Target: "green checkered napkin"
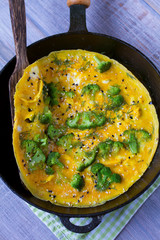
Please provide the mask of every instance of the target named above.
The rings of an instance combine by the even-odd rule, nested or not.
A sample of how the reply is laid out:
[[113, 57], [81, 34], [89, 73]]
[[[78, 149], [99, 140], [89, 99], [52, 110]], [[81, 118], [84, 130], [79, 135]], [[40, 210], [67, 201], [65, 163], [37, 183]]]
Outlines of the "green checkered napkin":
[[[34, 207], [29, 205], [31, 209], [39, 218], [56, 236], [58, 238], [62, 240], [80, 240], [84, 239], [91, 240], [99, 239], [104, 240], [113, 240], [121, 231], [132, 217], [146, 200], [158, 187], [160, 184], [160, 175], [159, 177], [149, 189], [139, 197], [135, 200], [129, 204], [119, 209], [105, 215], [100, 225], [95, 229], [89, 233], [83, 234], [81, 234], [73, 233], [66, 229], [61, 223], [58, 217], [52, 214], [45, 212], [42, 211]], [[74, 218], [72, 222], [73, 223], [77, 225], [85, 225], [89, 222], [89, 218]]]

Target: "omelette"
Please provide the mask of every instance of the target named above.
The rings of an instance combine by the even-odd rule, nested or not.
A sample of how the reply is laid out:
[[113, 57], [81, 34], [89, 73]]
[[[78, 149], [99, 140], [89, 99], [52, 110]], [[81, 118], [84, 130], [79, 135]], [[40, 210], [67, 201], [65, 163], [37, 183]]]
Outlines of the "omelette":
[[81, 50], [64, 50], [53, 52], [30, 65], [24, 70], [24, 74], [17, 84], [14, 99], [15, 110], [13, 134], [13, 141], [14, 153], [22, 181], [30, 192], [36, 197], [45, 201], [49, 201], [54, 204], [63, 206], [78, 207], [93, 207], [104, 203], [119, 196], [125, 192], [142, 176], [149, 166], [155, 153], [158, 143], [158, 139], [159, 125], [156, 111], [148, 91], [136, 77], [122, 65], [116, 61], [98, 53]]

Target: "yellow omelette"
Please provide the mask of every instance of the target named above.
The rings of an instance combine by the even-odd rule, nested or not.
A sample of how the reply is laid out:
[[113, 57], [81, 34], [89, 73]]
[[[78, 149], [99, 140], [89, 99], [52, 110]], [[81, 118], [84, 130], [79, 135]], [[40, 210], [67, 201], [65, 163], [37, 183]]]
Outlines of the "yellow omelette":
[[116, 61], [98, 53], [81, 50], [62, 50], [64, 51], [53, 52], [30, 65], [25, 69], [22, 77], [19, 81], [17, 85], [14, 99], [15, 111], [13, 135], [13, 144], [15, 156], [20, 172], [20, 176], [27, 189], [37, 198], [59, 205], [75, 207], [91, 207], [102, 204], [107, 201], [115, 198], [127, 191], [143, 174], [149, 166], [156, 150], [158, 142], [158, 137], [159, 125], [156, 111], [148, 91], [136, 77], [122, 65]]

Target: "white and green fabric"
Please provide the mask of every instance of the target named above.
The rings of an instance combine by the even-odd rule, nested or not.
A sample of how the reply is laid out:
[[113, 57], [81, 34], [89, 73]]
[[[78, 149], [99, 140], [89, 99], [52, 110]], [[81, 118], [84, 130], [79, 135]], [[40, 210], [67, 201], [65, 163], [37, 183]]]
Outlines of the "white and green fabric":
[[[62, 225], [60, 220], [57, 216], [40, 210], [36, 208], [29, 205], [31, 209], [39, 218], [56, 236], [58, 238], [61, 240], [93, 240], [97, 239], [106, 240], [113, 240], [121, 231], [129, 221], [146, 200], [157, 188], [160, 184], [160, 175], [157, 180], [153, 183], [151, 187], [139, 197], [135, 200], [129, 204], [119, 209], [105, 215], [100, 225], [92, 231], [88, 233], [82, 234], [73, 233], [68, 230]], [[89, 218], [74, 218], [71, 222], [77, 225], [86, 225], [88, 221], [89, 223]]]

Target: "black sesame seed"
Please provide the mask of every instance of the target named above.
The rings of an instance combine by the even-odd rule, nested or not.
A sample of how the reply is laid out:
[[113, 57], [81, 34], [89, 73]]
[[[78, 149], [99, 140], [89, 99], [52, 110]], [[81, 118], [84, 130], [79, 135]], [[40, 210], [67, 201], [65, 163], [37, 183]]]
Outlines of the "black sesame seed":
[[53, 198], [56, 198], [56, 195], [53, 195]]
[[67, 151], [67, 149], [64, 150]]
[[89, 191], [87, 191], [87, 194], [89, 194]]
[[114, 137], [114, 135], [111, 136]]
[[132, 115], [131, 117], [130, 115], [130, 119], [133, 119]]
[[124, 82], [124, 79], [122, 79], [122, 82]]
[[94, 139], [95, 139], [94, 135], [93, 138]]
[[54, 68], [52, 67], [49, 68], [52, 70], [54, 70]]
[[127, 89], [127, 87], [124, 88]]
[[62, 116], [64, 116], [64, 113], [62, 113]]
[[27, 81], [29, 81], [31, 78], [32, 77], [28, 77]]
[[128, 158], [130, 159], [130, 155]]
[[152, 102], [152, 101], [150, 101], [149, 103], [151, 106]]
[[122, 125], [122, 123], [119, 123], [119, 125]]
[[52, 190], [48, 190], [49, 193], [52, 193]]
[[31, 73], [35, 75], [35, 72], [33, 72]]
[[83, 97], [83, 94], [80, 96]]
[[79, 203], [80, 201], [81, 200], [76, 201]]
[[48, 72], [48, 69], [46, 69], [46, 72]]
[[33, 110], [30, 108], [28, 108], [28, 112], [31, 112]]
[[33, 83], [31, 82], [32, 87], [33, 85]]

